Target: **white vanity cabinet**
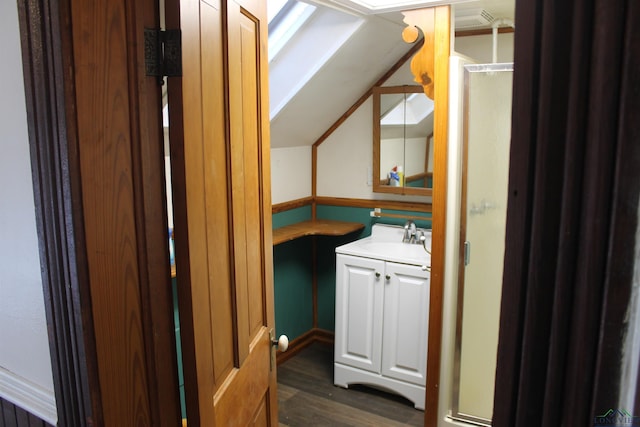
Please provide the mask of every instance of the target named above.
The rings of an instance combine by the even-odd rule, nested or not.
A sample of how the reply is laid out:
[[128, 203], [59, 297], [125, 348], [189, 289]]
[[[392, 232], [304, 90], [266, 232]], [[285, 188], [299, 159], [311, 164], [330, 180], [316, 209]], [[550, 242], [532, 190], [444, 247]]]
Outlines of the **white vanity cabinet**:
[[362, 384], [375, 386], [395, 392], [411, 400], [417, 409], [424, 409], [425, 393], [430, 285], [429, 274], [423, 264], [414, 265], [341, 253], [338, 247], [336, 271], [336, 303], [334, 384], [346, 388], [351, 384]]

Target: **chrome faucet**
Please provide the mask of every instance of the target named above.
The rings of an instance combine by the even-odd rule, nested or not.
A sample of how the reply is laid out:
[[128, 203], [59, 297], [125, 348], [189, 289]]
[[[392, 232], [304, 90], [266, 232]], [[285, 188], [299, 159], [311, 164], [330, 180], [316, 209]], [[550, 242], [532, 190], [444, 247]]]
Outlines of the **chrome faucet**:
[[405, 243], [413, 243], [416, 241], [417, 235], [417, 229], [415, 223], [411, 220], [407, 220], [404, 226], [404, 233], [402, 242]]

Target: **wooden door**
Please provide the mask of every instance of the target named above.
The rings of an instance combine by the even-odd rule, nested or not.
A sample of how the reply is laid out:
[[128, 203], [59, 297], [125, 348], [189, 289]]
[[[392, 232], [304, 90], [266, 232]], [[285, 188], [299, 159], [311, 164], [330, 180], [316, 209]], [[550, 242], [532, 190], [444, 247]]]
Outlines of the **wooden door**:
[[171, 150], [173, 172], [176, 257], [188, 424], [208, 426], [277, 425], [276, 379], [269, 333], [274, 324], [269, 151], [266, 1], [181, 0], [167, 2], [167, 28], [180, 27], [182, 31], [183, 55], [183, 77], [168, 84]]

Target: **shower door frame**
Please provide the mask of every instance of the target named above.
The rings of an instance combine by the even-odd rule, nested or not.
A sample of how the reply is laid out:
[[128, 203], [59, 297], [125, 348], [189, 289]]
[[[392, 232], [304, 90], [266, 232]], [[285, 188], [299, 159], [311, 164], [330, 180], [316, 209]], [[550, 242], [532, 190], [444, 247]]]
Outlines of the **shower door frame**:
[[478, 417], [460, 412], [459, 401], [461, 370], [462, 344], [462, 326], [464, 302], [465, 256], [465, 249], [467, 217], [467, 195], [469, 128], [469, 122], [468, 118], [469, 108], [470, 74], [475, 73], [498, 72], [514, 72], [513, 63], [495, 63], [493, 64], [464, 64], [463, 125], [461, 183], [460, 218], [458, 266], [458, 284], [456, 306], [456, 323], [452, 389], [450, 417], [455, 420], [486, 426], [491, 426], [492, 420]]

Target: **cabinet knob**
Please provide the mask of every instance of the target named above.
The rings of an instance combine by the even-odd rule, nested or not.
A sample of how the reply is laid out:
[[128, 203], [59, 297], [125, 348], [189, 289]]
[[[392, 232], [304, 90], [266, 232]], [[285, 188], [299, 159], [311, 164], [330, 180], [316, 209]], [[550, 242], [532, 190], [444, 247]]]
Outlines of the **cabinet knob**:
[[379, 272], [375, 272], [375, 276], [376, 278], [380, 278], [380, 274], [381, 275]]
[[388, 274], [386, 275], [385, 276], [385, 277], [387, 281], [390, 280], [391, 276]]

